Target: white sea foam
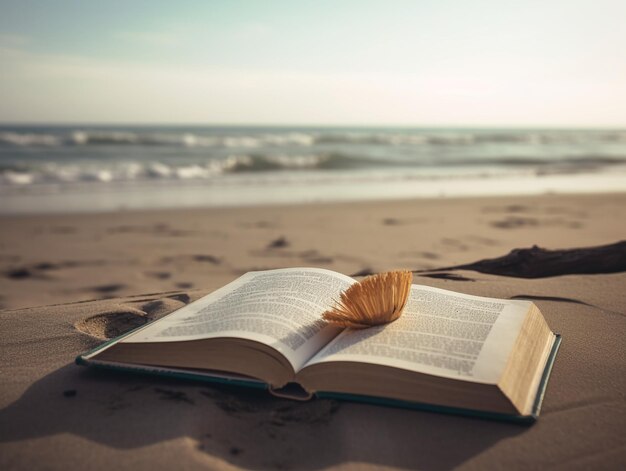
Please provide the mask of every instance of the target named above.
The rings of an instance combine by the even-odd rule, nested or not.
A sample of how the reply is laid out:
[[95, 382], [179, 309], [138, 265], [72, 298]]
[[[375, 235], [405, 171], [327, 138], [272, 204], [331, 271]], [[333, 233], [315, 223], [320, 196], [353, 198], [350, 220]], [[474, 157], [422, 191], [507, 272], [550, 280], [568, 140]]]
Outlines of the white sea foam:
[[163, 178], [167, 178], [172, 175], [173, 171], [170, 167], [162, 163], [158, 162], [154, 162], [149, 164], [146, 170], [146, 174], [150, 177]]
[[35, 178], [33, 174], [22, 172], [17, 172], [9, 170], [1, 174], [0, 182], [4, 180], [7, 183], [13, 185], [28, 185], [33, 183]]
[[0, 132], [0, 144], [20, 146], [56, 146], [62, 144], [62, 140], [57, 136], [49, 134], [36, 133]]
[[270, 147], [309, 147], [317, 145], [400, 146], [418, 147], [429, 146], [466, 146], [492, 144], [569, 145], [626, 143], [626, 130], [575, 131], [571, 130], [365, 130], [314, 129], [297, 131], [291, 130], [273, 131], [252, 129], [246, 132], [235, 129], [197, 131], [166, 129], [75, 129], [52, 129], [52, 132], [11, 130], [0, 131], [0, 145], [33, 146], [154, 146], [198, 148], [239, 148], [246, 149]]
[[531, 158], [452, 159], [442, 160], [438, 164], [416, 163], [406, 159], [380, 159], [352, 156], [339, 153], [299, 154], [232, 154], [222, 158], [199, 160], [195, 162], [185, 161], [110, 161], [102, 160], [98, 162], [73, 160], [66, 163], [56, 162], [33, 163], [28, 166], [20, 165], [10, 166], [0, 171], [0, 185], [13, 185], [24, 186], [42, 183], [98, 182], [102, 183], [150, 180], [215, 180], [231, 174], [257, 175], [263, 180], [268, 174], [296, 172], [297, 177], [305, 180], [312, 171], [327, 178], [341, 178], [366, 173], [405, 175], [415, 178], [454, 178], [458, 175], [469, 176], [514, 175], [547, 175], [591, 173], [607, 170], [618, 172], [626, 165], [626, 159], [621, 158], [584, 156], [553, 161]]

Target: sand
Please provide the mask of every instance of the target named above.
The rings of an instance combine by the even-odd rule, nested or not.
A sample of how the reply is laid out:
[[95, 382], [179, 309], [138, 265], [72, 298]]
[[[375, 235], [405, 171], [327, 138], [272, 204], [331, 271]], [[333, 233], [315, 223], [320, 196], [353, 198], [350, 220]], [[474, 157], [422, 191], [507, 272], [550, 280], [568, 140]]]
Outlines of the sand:
[[416, 274], [415, 282], [466, 293], [505, 298], [531, 298], [541, 308], [552, 330], [564, 335], [539, 421], [531, 427], [437, 414], [324, 400], [302, 403], [278, 400], [262, 394], [154, 378], [92, 371], [73, 365], [74, 356], [133, 327], [177, 309], [250, 270], [294, 266], [318, 266], [352, 274], [398, 268], [432, 270], [505, 255], [512, 249], [538, 245], [547, 249], [598, 246], [623, 240], [626, 227], [626, 194], [584, 196], [551, 196], [512, 198], [443, 199], [330, 205], [0, 217], [0, 258], [0, 469], [103, 469], [184, 468], [251, 469], [390, 468], [427, 469], [525, 469], [551, 466], [566, 469], [615, 469], [626, 466], [626, 351], [623, 346], [626, 333], [626, 273], [571, 274], [531, 279], [460, 270]]

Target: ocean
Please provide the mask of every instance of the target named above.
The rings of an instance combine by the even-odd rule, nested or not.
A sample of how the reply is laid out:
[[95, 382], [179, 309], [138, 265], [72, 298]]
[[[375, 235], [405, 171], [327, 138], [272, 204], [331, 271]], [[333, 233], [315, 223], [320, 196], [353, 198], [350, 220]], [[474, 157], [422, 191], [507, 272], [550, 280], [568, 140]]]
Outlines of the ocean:
[[306, 203], [424, 197], [452, 197], [490, 195], [626, 191], [626, 130], [605, 129], [583, 130], [561, 129], [458, 129], [299, 127], [137, 126], [0, 126], [0, 213], [99, 211], [126, 209]]

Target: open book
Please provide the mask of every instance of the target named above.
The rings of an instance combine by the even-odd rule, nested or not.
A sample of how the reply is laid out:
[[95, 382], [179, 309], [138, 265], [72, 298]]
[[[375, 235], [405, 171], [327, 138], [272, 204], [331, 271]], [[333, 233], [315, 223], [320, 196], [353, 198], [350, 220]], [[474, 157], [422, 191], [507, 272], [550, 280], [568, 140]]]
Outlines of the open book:
[[356, 280], [332, 271], [313, 268], [291, 268], [247, 273], [226, 286], [152, 323], [141, 327], [77, 358], [79, 364], [130, 369], [269, 388], [276, 395], [307, 399], [313, 396], [333, 397], [488, 416], [531, 419], [536, 417], [560, 338], [551, 332], [542, 315], [532, 302], [494, 299], [467, 295], [413, 284], [403, 317], [389, 324], [360, 330], [344, 329], [326, 323], [320, 316]]

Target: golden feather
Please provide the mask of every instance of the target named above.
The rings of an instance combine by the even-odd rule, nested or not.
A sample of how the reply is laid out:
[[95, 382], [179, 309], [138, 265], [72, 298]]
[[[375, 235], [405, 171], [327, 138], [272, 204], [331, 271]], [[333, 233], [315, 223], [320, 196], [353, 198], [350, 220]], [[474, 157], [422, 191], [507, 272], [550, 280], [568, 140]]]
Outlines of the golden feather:
[[360, 329], [392, 322], [399, 318], [408, 300], [413, 277], [411, 271], [391, 271], [367, 277], [351, 286], [340, 294], [340, 298], [332, 309], [325, 311], [322, 315], [323, 319], [330, 323], [343, 327]]

